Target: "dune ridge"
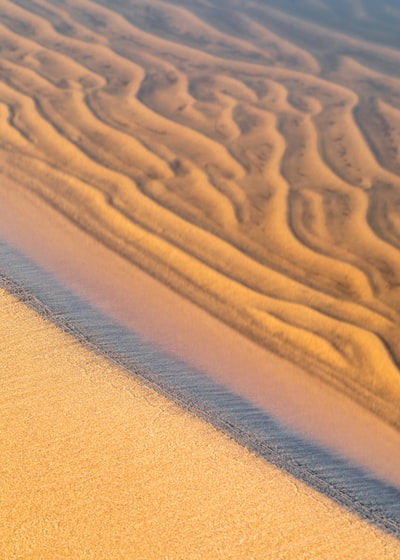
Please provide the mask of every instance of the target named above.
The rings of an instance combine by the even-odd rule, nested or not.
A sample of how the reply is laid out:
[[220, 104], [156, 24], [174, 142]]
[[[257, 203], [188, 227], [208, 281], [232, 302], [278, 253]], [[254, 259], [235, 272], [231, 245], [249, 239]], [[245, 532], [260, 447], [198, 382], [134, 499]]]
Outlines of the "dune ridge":
[[[248, 2], [245, 7], [234, 0], [228, 0], [216, 7], [205, 2], [55, 0], [4, 0], [0, 7], [0, 151], [0, 171], [43, 200], [113, 250], [242, 333], [321, 378], [399, 428], [400, 352], [397, 341], [400, 323], [400, 152], [400, 81], [394, 69], [400, 58], [396, 37], [387, 32], [400, 17], [387, 1], [374, 13], [366, 2], [355, 2], [352, 10], [329, 0], [309, 3], [316, 9], [300, 16], [289, 2]], [[369, 32], [371, 20], [383, 32]], [[346, 22], [341, 32], [334, 28], [334, 22]]]
[[143, 559], [180, 558], [188, 559], [267, 558], [273, 550], [278, 557], [305, 559], [310, 557], [351, 559], [355, 558], [391, 560], [400, 556], [399, 540], [335, 503], [331, 499], [251, 453], [202, 420], [194, 416], [130, 376], [124, 369], [81, 344], [69, 330], [59, 328], [52, 323], [52, 313], [41, 306], [40, 313], [31, 306], [33, 296], [0, 279], [0, 333], [2, 341], [2, 391], [0, 395], [1, 461], [0, 494], [0, 554], [2, 558], [81, 559]]

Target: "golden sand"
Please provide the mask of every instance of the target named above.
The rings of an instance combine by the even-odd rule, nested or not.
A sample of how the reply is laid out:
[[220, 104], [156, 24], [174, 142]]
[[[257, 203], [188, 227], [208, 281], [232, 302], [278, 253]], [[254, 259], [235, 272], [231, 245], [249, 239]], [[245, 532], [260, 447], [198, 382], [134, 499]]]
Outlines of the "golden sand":
[[400, 388], [398, 335], [400, 320], [400, 238], [399, 197], [400, 79], [397, 75], [400, 58], [395, 30], [400, 14], [389, 2], [378, 3], [378, 13], [358, 2], [340, 3], [308, 2], [285, 4], [280, 11], [271, 3], [226, 1], [218, 11], [210, 2], [113, 2], [84, 0], [2, 0], [0, 12], [0, 172], [53, 207], [106, 246], [257, 343], [300, 366], [398, 428]]
[[[262, 407], [285, 407], [281, 419], [325, 444], [334, 442], [334, 448], [399, 486], [400, 312], [400, 90], [398, 34], [400, 11], [390, 2], [313, 2], [148, 0], [0, 0], [0, 235], [57, 275], [64, 283], [117, 321], [170, 350], [173, 337], [179, 355]], [[1, 294], [0, 327], [6, 373], [0, 399], [2, 475], [0, 479], [0, 556], [8, 558], [202, 558], [400, 558], [399, 544], [296, 481], [274, 469], [89, 352], [7, 294]], [[129, 300], [126, 280], [133, 277], [146, 297]], [[243, 349], [242, 362], [228, 351], [237, 344]], [[151, 319], [146, 305], [153, 297], [158, 311]], [[197, 317], [206, 330], [189, 330]], [[226, 335], [226, 346], [209, 342]], [[121, 299], [111, 296], [121, 288]]]
[[127, 375], [117, 366], [94, 354], [3, 290], [0, 294], [0, 337], [2, 341], [2, 390], [0, 394], [1, 469], [0, 484], [0, 557], [9, 560], [116, 559], [173, 560], [297, 558], [393, 560], [400, 557], [400, 543], [367, 524], [316, 492], [254, 456], [202, 421], [188, 414]]

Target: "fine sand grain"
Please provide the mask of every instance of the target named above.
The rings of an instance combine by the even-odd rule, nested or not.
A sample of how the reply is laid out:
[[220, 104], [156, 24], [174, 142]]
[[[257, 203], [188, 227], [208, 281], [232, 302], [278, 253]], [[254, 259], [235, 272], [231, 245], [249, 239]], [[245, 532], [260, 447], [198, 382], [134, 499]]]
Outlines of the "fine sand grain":
[[287, 558], [292, 559], [394, 560], [400, 557], [400, 543], [365, 523], [316, 492], [254, 456], [206, 424], [127, 376], [122, 370], [84, 348], [75, 340], [2, 289], [0, 293], [0, 337], [2, 341], [2, 390], [0, 394], [1, 469], [0, 484], [0, 557], [8, 559], [156, 560], [167, 559], [204, 560]]

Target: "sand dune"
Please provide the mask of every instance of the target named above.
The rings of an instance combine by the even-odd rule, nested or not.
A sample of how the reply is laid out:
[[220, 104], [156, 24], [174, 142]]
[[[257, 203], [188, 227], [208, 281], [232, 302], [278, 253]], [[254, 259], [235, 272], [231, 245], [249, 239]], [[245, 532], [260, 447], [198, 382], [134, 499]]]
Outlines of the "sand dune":
[[198, 305], [258, 343], [301, 366], [399, 428], [400, 354], [398, 343], [400, 316], [400, 163], [398, 147], [400, 135], [400, 54], [394, 33], [399, 14], [389, 1], [372, 10], [371, 3], [303, 2], [301, 14], [291, 2], [249, 2], [244, 6], [233, 0], [213, 5], [206, 2], [51, 0], [4, 0], [0, 7], [0, 171], [43, 200], [101, 242]]
[[0, 334], [2, 342], [2, 389], [0, 399], [1, 456], [0, 499], [0, 557], [10, 559], [152, 559], [171, 558], [200, 559], [255, 558], [282, 557], [288, 558], [395, 559], [400, 555], [398, 540], [371, 526], [329, 499], [253, 455], [201, 420], [192, 416], [128, 375], [119, 367], [85, 348], [73, 337], [57, 328], [2, 286], [0, 290]]

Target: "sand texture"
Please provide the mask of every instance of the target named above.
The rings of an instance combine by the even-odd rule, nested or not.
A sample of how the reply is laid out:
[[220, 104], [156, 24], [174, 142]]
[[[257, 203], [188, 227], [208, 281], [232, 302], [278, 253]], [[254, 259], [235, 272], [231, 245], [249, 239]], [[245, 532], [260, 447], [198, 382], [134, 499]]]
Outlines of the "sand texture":
[[254, 456], [204, 422], [192, 416], [130, 377], [116, 365], [91, 352], [14, 296], [0, 289], [0, 337], [2, 341], [2, 389], [0, 395], [0, 557], [9, 560], [115, 559], [154, 560], [168, 559], [203, 560], [293, 558], [394, 560], [400, 557], [400, 542], [370, 526], [317, 492]]
[[181, 1], [2, 0], [0, 4], [0, 173], [44, 201], [109, 248], [254, 341], [307, 370], [399, 429], [400, 425], [399, 325], [400, 301], [400, 91], [398, 31], [400, 12], [392, 2], [293, 2]]
[[[399, 560], [400, 404], [400, 9], [393, 0], [43, 0], [0, 0], [0, 559], [252, 560], [279, 559]], [[123, 355], [124, 343], [132, 354], [132, 368], [110, 358]], [[141, 354], [147, 354], [149, 378], [139, 372]], [[220, 403], [216, 409], [204, 407], [209, 390]], [[115, 354], [102, 345], [108, 337]]]
[[[0, 236], [13, 246], [0, 243], [0, 278], [8, 279], [26, 291], [26, 302], [39, 301], [52, 311], [52, 320], [62, 327], [64, 319], [71, 325], [77, 338], [91, 341], [97, 350], [118, 361], [122, 360], [129, 371], [135, 376], [139, 367], [146, 378], [152, 378], [152, 386], [174, 401], [181, 392], [183, 382], [185, 397], [177, 399], [182, 407], [198, 411], [205, 405], [203, 417], [212, 422], [223, 414], [235, 412], [235, 418], [226, 418], [229, 435], [235, 437], [252, 426], [249, 439], [237, 440], [256, 451], [261, 438], [268, 447], [268, 439], [276, 437], [265, 424], [265, 415], [301, 438], [289, 452], [285, 435], [281, 444], [292, 459], [277, 461], [285, 469], [300, 452], [305, 438], [340, 456], [400, 490], [400, 431], [352, 399], [305, 370], [252, 341], [172, 290], [96, 240], [44, 202], [7, 178], [7, 189], [0, 189]], [[340, 487], [346, 477], [330, 481], [335, 497], [341, 496]], [[216, 411], [206, 403], [221, 391], [221, 385], [226, 389], [219, 399]], [[370, 504], [372, 495], [381, 502], [382, 490], [370, 489], [365, 496]], [[350, 482], [357, 495], [365, 479]], [[255, 424], [253, 404], [263, 427], [260, 433]], [[384, 518], [390, 515], [384, 498]], [[301, 473], [309, 483], [307, 467]], [[238, 398], [233, 410], [233, 395]], [[400, 516], [395, 514], [397, 529]], [[346, 464], [338, 468], [347, 472]], [[323, 471], [325, 480], [331, 478]]]

